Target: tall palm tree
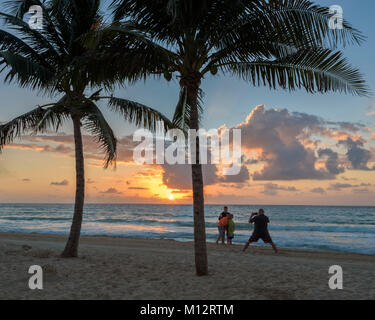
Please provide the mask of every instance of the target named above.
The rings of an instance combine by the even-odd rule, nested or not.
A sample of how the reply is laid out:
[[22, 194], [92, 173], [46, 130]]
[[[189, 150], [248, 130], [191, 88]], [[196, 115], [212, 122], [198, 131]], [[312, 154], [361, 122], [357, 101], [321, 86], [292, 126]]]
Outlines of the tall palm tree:
[[[365, 39], [361, 33], [344, 20], [342, 29], [333, 30], [329, 28], [330, 10], [306, 0], [176, 0], [114, 0], [113, 4], [116, 22], [134, 20], [150, 41], [161, 48], [171, 62], [162, 72], [169, 81], [175, 74], [180, 82], [182, 99], [176, 111], [176, 118], [181, 118], [186, 100], [189, 104], [189, 127], [198, 131], [199, 127], [197, 103], [202, 80], [208, 74], [216, 75], [217, 73], [233, 75], [255, 86], [265, 85], [273, 89], [279, 88], [293, 90], [303, 87], [308, 93], [337, 91], [361, 95], [365, 95], [369, 92], [357, 68], [351, 67], [338, 49], [338, 45], [359, 44]], [[205, 227], [203, 179], [201, 166], [199, 162], [199, 140], [197, 138], [195, 152], [197, 163], [192, 165], [192, 176], [193, 190], [195, 257], [197, 275], [204, 275], [208, 274]], [[116, 50], [121, 51], [120, 45]]]
[[[131, 55], [130, 50], [125, 54], [130, 60], [126, 63], [122, 63], [121, 73], [108, 56], [106, 64], [98, 64], [103, 58], [83, 44], [82, 38], [100, 25], [103, 19], [99, 12], [100, 0], [52, 0], [48, 1], [30, 0], [14, 0], [7, 2], [7, 13], [1, 12], [0, 15], [8, 29], [0, 29], [0, 61], [1, 71], [6, 73], [5, 81], [10, 82], [15, 81], [22, 87], [29, 87], [59, 98], [57, 102], [36, 107], [35, 109], [0, 126], [0, 150], [25, 132], [43, 133], [50, 129], [59, 130], [62, 123], [70, 119], [73, 123], [74, 132], [76, 170], [76, 189], [74, 213], [69, 238], [62, 254], [63, 257], [77, 257], [83, 214], [85, 186], [84, 169], [84, 157], [82, 137], [82, 128], [88, 130], [97, 140], [105, 154], [105, 167], [115, 163], [117, 138], [97, 105], [98, 101], [106, 99], [110, 109], [121, 113], [124, 118], [138, 126], [142, 125], [147, 128], [154, 129], [157, 121], [163, 121], [169, 126], [170, 122], [157, 111], [135, 102], [118, 98], [101, 96], [102, 87], [109, 90], [115, 84], [126, 80], [133, 81], [143, 76], [146, 71], [142, 64], [137, 67], [136, 54]], [[43, 30], [34, 30], [22, 20], [31, 5], [40, 5], [43, 10]], [[95, 93], [87, 93], [95, 88]], [[135, 34], [128, 37], [134, 38]]]

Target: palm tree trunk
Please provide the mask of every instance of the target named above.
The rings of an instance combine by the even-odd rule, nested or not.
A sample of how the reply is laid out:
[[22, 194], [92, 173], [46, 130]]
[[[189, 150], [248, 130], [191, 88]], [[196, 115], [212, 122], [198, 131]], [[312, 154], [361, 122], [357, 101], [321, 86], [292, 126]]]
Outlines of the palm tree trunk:
[[76, 191], [74, 213], [69, 238], [65, 248], [61, 256], [66, 258], [73, 257], [78, 257], [78, 248], [80, 235], [83, 216], [84, 196], [85, 189], [84, 166], [83, 146], [81, 130], [81, 124], [80, 117], [76, 115], [72, 115], [72, 117], [74, 128], [75, 150], [76, 168]]
[[[196, 164], [192, 164], [192, 173], [193, 195], [194, 226], [194, 237], [195, 259], [196, 272], [197, 276], [203, 276], [208, 274], [207, 250], [206, 245], [206, 232], [205, 227], [204, 204], [204, 188], [202, 170], [199, 157], [200, 153], [199, 146], [200, 148], [199, 138], [196, 138], [195, 145]], [[191, 129], [199, 130], [198, 98], [199, 84], [195, 83], [196, 84], [187, 86], [187, 92], [191, 106], [190, 130]]]

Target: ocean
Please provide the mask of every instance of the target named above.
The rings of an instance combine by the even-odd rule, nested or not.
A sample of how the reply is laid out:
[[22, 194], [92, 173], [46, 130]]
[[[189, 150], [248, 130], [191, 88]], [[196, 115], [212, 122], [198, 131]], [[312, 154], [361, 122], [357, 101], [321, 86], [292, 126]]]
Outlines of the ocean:
[[[231, 205], [228, 210], [234, 215], [236, 229], [234, 243], [241, 244], [245, 243], [251, 234], [252, 226], [247, 222], [251, 212], [263, 207], [271, 222], [269, 226], [270, 233], [274, 241], [279, 247], [331, 251], [353, 252], [367, 254], [375, 254], [375, 207], [312, 206], [261, 206]], [[179, 241], [193, 241], [193, 229], [192, 206], [188, 205], [110, 204], [87, 204], [85, 208], [82, 235], [98, 235], [163, 239], [173, 239]], [[0, 204], [0, 232], [46, 233], [59, 234], [69, 234], [73, 209], [73, 205], [67, 204]], [[215, 242], [217, 235], [217, 219], [223, 207], [216, 205], [206, 205], [206, 219], [207, 241]], [[260, 241], [259, 245], [264, 244]]]

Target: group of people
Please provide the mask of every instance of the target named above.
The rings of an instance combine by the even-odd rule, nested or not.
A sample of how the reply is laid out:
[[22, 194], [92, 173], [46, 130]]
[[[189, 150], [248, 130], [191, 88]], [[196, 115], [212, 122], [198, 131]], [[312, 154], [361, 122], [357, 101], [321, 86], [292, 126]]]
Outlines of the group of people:
[[[278, 250], [271, 237], [268, 231], [268, 225], [270, 221], [268, 217], [264, 213], [264, 209], [259, 209], [259, 211], [251, 214], [248, 222], [254, 224], [254, 229], [252, 234], [242, 250], [244, 253], [251, 243], [256, 242], [260, 239], [262, 239], [264, 243], [269, 243], [277, 254]], [[227, 238], [227, 244], [232, 245], [232, 241], [234, 237], [235, 225], [233, 218], [234, 218], [234, 215], [228, 212], [228, 207], [225, 206], [223, 212], [219, 215], [218, 222], [218, 237], [216, 243], [218, 245], [221, 239], [222, 244], [225, 244], [225, 238]]]

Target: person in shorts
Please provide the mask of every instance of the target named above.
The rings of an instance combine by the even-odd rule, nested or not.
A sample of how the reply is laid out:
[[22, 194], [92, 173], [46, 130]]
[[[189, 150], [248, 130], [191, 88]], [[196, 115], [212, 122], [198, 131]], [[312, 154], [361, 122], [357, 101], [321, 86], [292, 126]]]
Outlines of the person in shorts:
[[254, 229], [253, 233], [248, 241], [245, 245], [242, 251], [245, 252], [245, 250], [249, 247], [250, 243], [256, 242], [260, 239], [262, 239], [264, 243], [270, 243], [276, 254], [278, 251], [276, 245], [274, 244], [270, 235], [268, 231], [268, 223], [270, 222], [269, 218], [265, 215], [264, 214], [264, 210], [260, 209], [258, 213], [252, 213], [252, 214], [249, 220], [249, 223], [254, 223]]
[[223, 246], [225, 243], [225, 236], [228, 224], [228, 218], [229, 214], [225, 215], [227, 216], [221, 218], [218, 223], [218, 231], [219, 233], [216, 243], [217, 245], [221, 239]]

